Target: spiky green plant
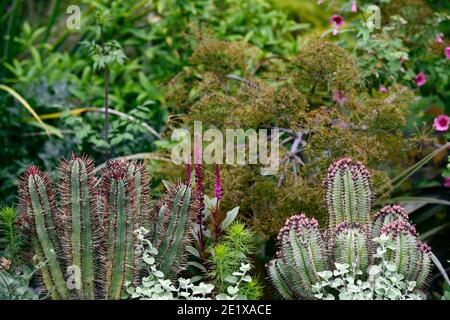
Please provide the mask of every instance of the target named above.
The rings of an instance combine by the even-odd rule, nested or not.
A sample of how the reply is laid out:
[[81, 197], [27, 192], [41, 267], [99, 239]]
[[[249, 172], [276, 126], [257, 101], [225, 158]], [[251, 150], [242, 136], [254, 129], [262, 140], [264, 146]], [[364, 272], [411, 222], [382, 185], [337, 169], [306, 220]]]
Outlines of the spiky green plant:
[[311, 299], [315, 297], [311, 287], [320, 280], [318, 273], [327, 269], [335, 263], [346, 264], [362, 271], [361, 278], [366, 280], [369, 268], [376, 262], [373, 239], [383, 234], [393, 240], [393, 250], [387, 255], [387, 259], [395, 264], [398, 273], [404, 276], [406, 280], [416, 282], [415, 290], [419, 292], [425, 288], [432, 268], [430, 247], [419, 240], [416, 230], [408, 221], [408, 215], [405, 209], [397, 205], [383, 207], [373, 218], [372, 213], [372, 197], [370, 175], [364, 165], [349, 158], [344, 158], [334, 162], [329, 169], [325, 183], [328, 212], [328, 227], [322, 233], [316, 220], [307, 218], [304, 214], [293, 216], [287, 220], [278, 237], [279, 249], [275, 259], [268, 264], [268, 275], [277, 292], [285, 299]]
[[[153, 211], [160, 213], [156, 218], [150, 217], [149, 198], [149, 187], [150, 179], [142, 164], [131, 161], [119, 160], [109, 161], [98, 179], [94, 174], [92, 160], [74, 155], [69, 159], [60, 162], [59, 205], [53, 191], [51, 178], [35, 166], [29, 166], [22, 178], [19, 192], [20, 202], [20, 217], [19, 222], [23, 230], [28, 231], [36, 261], [44, 265], [40, 269], [43, 282], [53, 299], [118, 299], [122, 297], [126, 282], [135, 282], [139, 272], [139, 256], [137, 252], [137, 239], [134, 232], [145, 223], [154, 227], [153, 241], [161, 251], [159, 262], [164, 270], [179, 271], [185, 252], [185, 246], [189, 241], [197, 199], [189, 187], [183, 184], [175, 184]], [[168, 210], [160, 210], [161, 206]]]

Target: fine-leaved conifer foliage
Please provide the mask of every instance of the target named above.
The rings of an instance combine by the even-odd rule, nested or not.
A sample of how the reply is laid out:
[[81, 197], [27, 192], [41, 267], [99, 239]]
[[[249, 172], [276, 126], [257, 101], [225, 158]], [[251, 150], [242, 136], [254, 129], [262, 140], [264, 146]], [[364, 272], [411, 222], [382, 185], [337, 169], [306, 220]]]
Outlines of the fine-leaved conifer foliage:
[[[344, 265], [358, 271], [353, 273], [363, 282], [373, 273], [373, 266], [379, 264], [380, 256], [387, 260], [389, 268], [408, 281], [412, 283], [414, 292], [421, 292], [426, 288], [430, 275], [431, 267], [431, 258], [430, 247], [420, 240], [414, 227], [410, 224], [406, 210], [397, 205], [388, 205], [373, 216], [372, 211], [372, 203], [373, 199], [369, 172], [361, 163], [350, 158], [343, 158], [331, 164], [325, 181], [326, 203], [328, 210], [328, 226], [322, 231], [316, 219], [307, 217], [303, 214], [291, 216], [280, 230], [278, 237], [278, 250], [275, 258], [268, 264], [267, 269], [270, 280], [279, 295], [285, 299], [313, 299], [317, 297], [313, 287], [322, 281], [323, 274], [335, 266], [340, 267]], [[391, 241], [388, 252], [378, 252], [374, 240], [381, 236], [387, 238]]]
[[91, 159], [74, 155], [72, 157], [61, 161], [59, 168], [60, 176], [55, 194], [55, 185], [50, 177], [32, 164], [27, 168], [21, 180], [19, 193], [20, 215], [19, 223], [22, 229], [29, 237], [35, 263], [39, 265], [42, 282], [53, 299], [121, 299], [125, 291], [125, 283], [134, 283], [139, 277], [140, 256], [138, 252], [138, 244], [135, 232], [143, 225], [149, 226], [152, 231], [150, 239], [159, 252], [156, 258], [160, 266], [171, 276], [183, 267], [186, 245], [190, 240], [190, 232], [198, 206], [197, 197], [188, 185], [181, 183], [174, 183], [165, 195], [153, 208], [149, 208], [149, 192], [150, 178], [141, 163], [123, 160], [115, 160], [109, 161], [99, 177], [93, 173], [93, 163]]
[[[367, 164], [373, 178], [374, 191], [379, 197], [387, 195], [391, 189], [389, 176], [411, 161], [407, 155], [415, 145], [414, 137], [405, 135], [401, 130], [406, 123], [407, 108], [413, 98], [412, 91], [400, 86], [390, 86], [388, 95], [383, 95], [366, 87], [364, 80], [353, 56], [335, 44], [322, 39], [312, 38], [303, 45], [295, 57], [274, 56], [266, 59], [259, 59], [259, 50], [247, 44], [206, 39], [197, 46], [191, 58], [191, 66], [181, 73], [170, 82], [166, 100], [172, 111], [177, 114], [169, 124], [169, 128], [184, 126], [191, 129], [194, 121], [202, 121], [204, 130], [209, 127], [225, 128], [260, 129], [278, 128], [282, 131], [280, 153], [280, 168], [277, 175], [266, 177], [260, 175], [259, 165], [233, 166], [222, 166], [223, 190], [223, 207], [230, 208], [238, 202], [246, 220], [250, 222], [266, 236], [275, 235], [285, 219], [292, 211], [323, 212], [323, 195], [321, 183], [332, 160], [341, 157], [350, 156]], [[175, 172], [172, 165], [163, 166], [160, 170], [169, 176]], [[213, 175], [213, 169], [205, 171], [205, 175]], [[319, 214], [315, 216], [321, 221], [325, 218]], [[392, 168], [388, 173], [384, 168]]]

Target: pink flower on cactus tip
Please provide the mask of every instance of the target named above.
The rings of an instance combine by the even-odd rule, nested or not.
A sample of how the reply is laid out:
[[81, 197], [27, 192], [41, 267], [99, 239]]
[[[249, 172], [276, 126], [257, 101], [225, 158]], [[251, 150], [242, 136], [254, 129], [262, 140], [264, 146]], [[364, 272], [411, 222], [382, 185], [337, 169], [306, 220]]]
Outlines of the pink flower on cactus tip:
[[450, 47], [446, 47], [445, 50], [445, 54], [448, 60], [449, 58], [450, 60]]
[[357, 9], [357, 4], [355, 0], [352, 4], [351, 8], [351, 12], [356, 13], [358, 8]]
[[422, 72], [421, 72], [417, 74], [415, 78], [416, 85], [419, 86], [419, 87], [424, 85], [427, 81], [427, 79], [424, 73]]
[[450, 177], [445, 177], [447, 178], [444, 178], [443, 186], [449, 188], [450, 188]]
[[333, 35], [336, 35], [338, 32], [339, 28], [341, 28], [344, 24], [345, 22], [343, 17], [339, 15], [333, 15], [329, 20], [330, 25], [333, 26], [334, 26], [333, 33]]
[[450, 117], [449, 117], [445, 115], [438, 115], [434, 120], [434, 127], [436, 131], [444, 132], [448, 130], [449, 129], [450, 121]]

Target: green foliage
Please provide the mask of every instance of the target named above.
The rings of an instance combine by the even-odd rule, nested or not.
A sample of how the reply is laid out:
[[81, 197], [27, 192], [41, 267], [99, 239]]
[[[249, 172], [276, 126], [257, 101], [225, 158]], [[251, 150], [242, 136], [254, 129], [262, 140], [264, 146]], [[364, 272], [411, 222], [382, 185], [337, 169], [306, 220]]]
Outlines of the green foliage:
[[[246, 274], [252, 267], [248, 264], [241, 263], [237, 272], [237, 268], [227, 279], [228, 285], [226, 292], [218, 293], [213, 284], [209, 283], [201, 282], [197, 285], [195, 279], [178, 278], [174, 281], [166, 278], [165, 274], [157, 267], [157, 262], [158, 250], [153, 246], [152, 242], [146, 239], [145, 235], [150, 232], [144, 228], [140, 228], [137, 232], [139, 254], [141, 254], [144, 265], [145, 275], [138, 284], [133, 285], [129, 282], [126, 283], [128, 296], [133, 299], [151, 300], [178, 300], [182, 299], [191, 300], [200, 300], [220, 299], [231, 300], [251, 298], [254, 292], [243, 286], [243, 284], [252, 283], [252, 277]], [[250, 293], [250, 296], [245, 295]]]
[[60, 163], [59, 205], [54, 194], [52, 180], [35, 166], [29, 166], [22, 178], [20, 190], [20, 226], [30, 235], [35, 262], [41, 264], [40, 271], [44, 285], [53, 299], [120, 299], [125, 293], [125, 283], [134, 283], [138, 279], [140, 258], [137, 253], [138, 245], [134, 232], [144, 224], [148, 224], [155, 230], [152, 239], [161, 253], [158, 257], [158, 264], [165, 270], [178, 271], [186, 253], [186, 246], [190, 240], [190, 234], [197, 201], [190, 188], [183, 184], [174, 184], [153, 211], [159, 216], [151, 216], [149, 206], [149, 186], [150, 180], [142, 165], [135, 162], [123, 160], [112, 160], [107, 163], [100, 177], [94, 176], [92, 160], [73, 155], [70, 159], [64, 160]]
[[13, 272], [4, 271], [0, 269], [0, 300], [36, 300], [40, 298], [38, 293], [36, 293], [33, 289], [29, 287], [30, 280], [32, 279], [34, 274], [37, 270], [33, 270], [32, 268], [26, 266], [22, 266]]
[[[293, 210], [314, 213], [319, 220], [323, 221], [323, 195], [321, 183], [332, 158], [351, 156], [368, 164], [371, 173], [374, 177], [375, 193], [383, 199], [391, 190], [389, 175], [401, 169], [403, 165], [411, 162], [407, 155], [417, 141], [401, 132], [406, 123], [407, 109], [413, 98], [413, 93], [404, 87], [392, 86], [389, 97], [376, 94], [366, 88], [355, 58], [342, 48], [324, 39], [313, 38], [306, 41], [295, 57], [279, 57], [268, 60], [260, 59], [257, 48], [225, 41], [212, 40], [208, 38], [196, 46], [191, 61], [192, 65], [169, 83], [167, 102], [174, 112], [183, 114], [167, 128], [182, 126], [191, 129], [194, 121], [202, 121], [203, 128], [216, 127], [222, 130], [232, 127], [251, 129], [281, 128], [280, 167], [277, 176], [261, 177], [258, 164], [244, 167], [223, 166], [222, 178], [224, 182], [222, 208], [228, 210], [238, 202], [244, 218], [263, 234], [268, 237], [275, 234], [278, 227]], [[172, 165], [163, 165], [159, 171], [167, 172], [169, 177], [174, 170]], [[422, 145], [422, 151], [426, 151], [431, 146], [430, 142]], [[211, 173], [209, 169], [205, 174], [207, 179]], [[390, 168], [389, 172], [381, 171], [385, 167]], [[228, 53], [230, 58], [223, 58], [224, 53]], [[221, 63], [211, 63], [217, 59]]]
[[[247, 264], [251, 262], [250, 257], [254, 250], [254, 233], [239, 222], [235, 222], [228, 227], [220, 241], [209, 248], [210, 252], [209, 263], [211, 266], [210, 275], [216, 288], [221, 292], [227, 292], [230, 283], [229, 279], [239, 268], [241, 264]], [[262, 287], [258, 279], [252, 279], [241, 284], [241, 290], [247, 298], [253, 300], [261, 298], [262, 294]]]
[[[378, 263], [371, 266], [368, 270], [368, 278], [366, 282], [359, 279], [363, 273], [355, 264], [342, 263], [335, 263], [336, 270], [319, 272], [320, 281], [313, 286], [313, 290], [317, 299], [334, 300], [336, 295], [340, 300], [423, 300], [426, 296], [421, 292], [415, 292], [416, 285], [416, 281], [409, 281], [401, 274], [397, 272], [395, 264], [384, 257], [396, 249], [391, 240], [387, 235], [383, 235], [378, 238], [374, 238], [374, 242], [377, 244], [376, 255]], [[331, 292], [337, 292], [334, 296]]]
[[[333, 293], [337, 290], [337, 297], [345, 299], [369, 299], [376, 298], [383, 299], [418, 298], [429, 280], [432, 264], [430, 247], [419, 240], [416, 230], [408, 221], [406, 211], [398, 206], [387, 206], [372, 218], [372, 194], [370, 182], [370, 175], [361, 162], [354, 162], [349, 158], [344, 158], [334, 162], [330, 167], [324, 184], [326, 189], [329, 221], [329, 225], [325, 232], [320, 232], [318, 222], [314, 219], [309, 219], [303, 214], [290, 217], [280, 231], [278, 238], [279, 249], [274, 260], [269, 263], [268, 272], [270, 280], [282, 298], [293, 299], [334, 298]], [[344, 276], [348, 272], [352, 281], [346, 286]], [[337, 266], [334, 272], [328, 271], [331, 264]], [[332, 275], [341, 277], [331, 280]], [[380, 245], [374, 250], [374, 244]]]
[[17, 220], [17, 215], [16, 210], [12, 207], [6, 206], [0, 209], [0, 256], [6, 258], [12, 266], [13, 268], [21, 262], [21, 250], [23, 247], [23, 238], [22, 240], [19, 234], [19, 231], [16, 224]]

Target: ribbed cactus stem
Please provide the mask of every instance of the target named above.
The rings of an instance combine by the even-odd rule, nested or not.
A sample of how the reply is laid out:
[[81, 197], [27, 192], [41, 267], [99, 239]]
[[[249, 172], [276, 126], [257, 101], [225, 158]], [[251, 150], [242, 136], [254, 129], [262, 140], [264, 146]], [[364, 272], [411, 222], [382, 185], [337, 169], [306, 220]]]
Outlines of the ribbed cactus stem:
[[421, 258], [420, 256], [419, 262], [420, 266], [419, 268], [420, 270], [416, 280], [416, 286], [418, 289], [422, 289], [428, 284], [430, 280], [430, 276], [432, 268], [431, 249], [428, 245], [423, 242], [419, 240], [417, 244], [418, 244], [418, 248]]
[[175, 275], [180, 269], [186, 253], [185, 246], [190, 239], [191, 230], [197, 213], [199, 204], [190, 187], [181, 183], [176, 183], [170, 188], [162, 199], [155, 207], [152, 212], [152, 218], [154, 226], [154, 236], [153, 241], [155, 246], [158, 250], [157, 260], [160, 264], [160, 270], [169, 277]]
[[81, 158], [73, 155], [71, 160], [62, 160], [59, 168], [61, 179], [60, 188], [61, 192], [62, 210], [61, 214], [65, 223], [65, 234], [62, 240], [66, 256], [67, 265], [78, 268], [80, 277], [80, 287], [76, 290], [79, 299], [84, 299], [91, 300], [95, 299], [95, 291], [94, 280], [96, 271], [94, 269], [94, 257], [96, 249], [96, 243], [94, 233], [98, 232], [99, 227], [98, 218], [96, 212], [96, 197], [94, 189], [95, 179], [92, 172], [93, 169], [92, 160], [85, 158]]
[[333, 163], [328, 170], [328, 174], [325, 181], [326, 195], [329, 217], [329, 227], [332, 231], [339, 223], [346, 221], [350, 223], [359, 223], [363, 225], [369, 224], [371, 220], [372, 198], [372, 193], [370, 183], [370, 175], [368, 171], [361, 162], [354, 161], [350, 158], [343, 158]]
[[367, 232], [364, 227], [356, 223], [351, 225], [347, 222], [344, 222], [336, 226], [334, 233], [333, 244], [333, 249], [334, 262], [343, 264], [345, 263], [351, 266], [355, 266], [357, 270], [366, 271], [370, 261], [370, 247], [367, 235]]
[[106, 201], [105, 206], [105, 217], [108, 240], [106, 244], [106, 256], [103, 258], [105, 271], [105, 285], [104, 292], [106, 299], [120, 299], [123, 293], [125, 280], [130, 280], [130, 274], [134, 274], [135, 262], [134, 256], [135, 238], [133, 232], [135, 224], [133, 217], [135, 213], [135, 207], [133, 194], [135, 193], [133, 181], [129, 176], [128, 162], [122, 161], [111, 161], [107, 165], [103, 175], [104, 181], [103, 187]]
[[34, 165], [27, 168], [21, 183], [20, 192], [20, 201], [21, 215], [25, 215], [27, 220], [30, 224], [31, 237], [34, 250], [36, 256], [39, 261], [45, 263], [42, 274], [44, 278], [44, 282], [47, 288], [51, 293], [52, 297], [59, 299], [68, 299], [70, 296], [63, 274], [65, 267], [63, 261], [59, 261], [62, 251], [60, 244], [59, 237], [55, 226], [60, 222], [56, 220], [56, 206], [50, 178], [46, 174], [41, 172]]
[[[311, 287], [319, 280], [317, 273], [327, 269], [327, 255], [324, 241], [318, 227], [318, 222], [314, 219], [309, 219], [303, 214], [293, 216], [286, 221], [285, 225], [280, 231], [278, 238], [280, 250], [277, 259], [281, 259], [284, 263], [271, 262], [282, 269], [273, 269], [271, 282], [280, 284], [280, 279], [287, 279], [283, 284], [284, 288], [291, 287], [293, 290], [293, 295], [297, 297], [312, 298], [313, 296]], [[285, 292], [280, 294], [284, 296]]]
[[395, 250], [392, 251], [388, 259], [396, 264], [397, 268], [397, 272], [405, 276], [406, 279], [411, 281], [416, 279], [420, 271], [420, 265], [418, 262], [421, 255], [418, 246], [417, 234], [415, 228], [408, 222], [401, 220], [396, 220], [382, 227], [381, 234], [385, 234], [394, 240]]
[[408, 221], [408, 214], [406, 210], [402, 207], [398, 205], [387, 205], [380, 210], [375, 216], [373, 224], [373, 237], [379, 237], [381, 233], [381, 228], [386, 225], [387, 225], [396, 220]]

